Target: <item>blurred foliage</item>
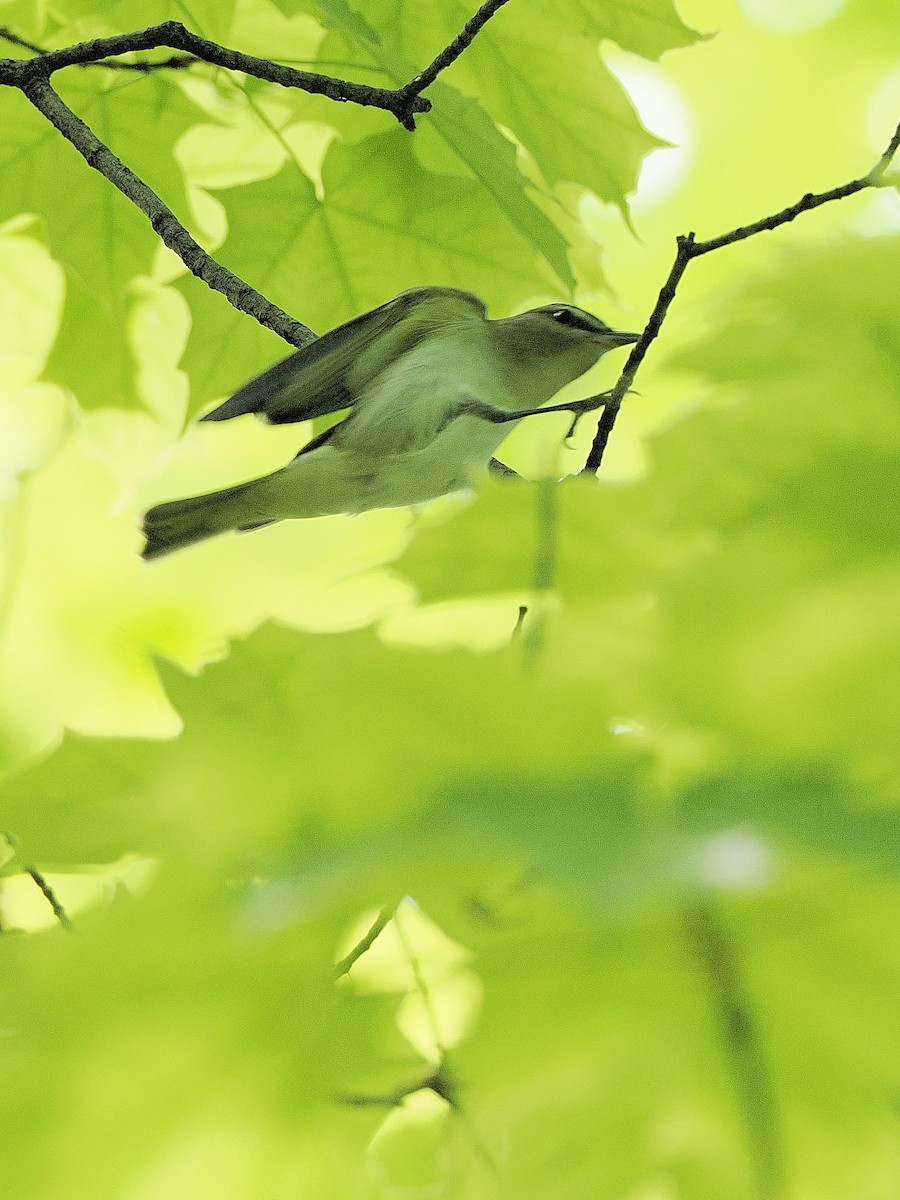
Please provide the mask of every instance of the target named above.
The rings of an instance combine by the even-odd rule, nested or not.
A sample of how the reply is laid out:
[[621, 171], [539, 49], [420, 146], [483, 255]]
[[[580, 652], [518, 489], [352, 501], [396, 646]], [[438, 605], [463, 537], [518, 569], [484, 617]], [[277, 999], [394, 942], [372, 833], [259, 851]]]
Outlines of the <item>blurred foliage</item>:
[[[306, 430], [185, 422], [284, 351], [278, 341], [186, 274], [126, 201], [84, 165], [16, 92], [0, 94], [0, 829], [3, 1179], [32, 1200], [254, 1200], [266, 1196], [659, 1200], [889, 1200], [900, 1185], [899, 894], [900, 594], [897, 505], [900, 225], [895, 192], [859, 196], [693, 264], [617, 426], [600, 481], [575, 479], [596, 421], [550, 416], [523, 423], [502, 450], [525, 480], [488, 480], [474, 500], [288, 524], [207, 543], [151, 566], [138, 560], [137, 515], [150, 503], [267, 471], [291, 457]], [[411, 136], [387, 116], [202, 67], [146, 76], [93, 67], [57, 77], [65, 98], [233, 270], [318, 330], [426, 281], [475, 289], [496, 316], [568, 294], [620, 325], [637, 328], [669, 266], [676, 232], [712, 235], [868, 169], [900, 117], [892, 6], [683, 0], [600, 5], [557, 0], [541, 7], [506, 4], [429, 93], [435, 107]], [[302, 0], [168, 1], [0, 0], [0, 24], [50, 47], [172, 18], [239, 48], [367, 82], [404, 82], [449, 42], [475, 6]], [[384, 906], [392, 918], [367, 951], [357, 951]], [[576, 390], [604, 387], [605, 367]]]

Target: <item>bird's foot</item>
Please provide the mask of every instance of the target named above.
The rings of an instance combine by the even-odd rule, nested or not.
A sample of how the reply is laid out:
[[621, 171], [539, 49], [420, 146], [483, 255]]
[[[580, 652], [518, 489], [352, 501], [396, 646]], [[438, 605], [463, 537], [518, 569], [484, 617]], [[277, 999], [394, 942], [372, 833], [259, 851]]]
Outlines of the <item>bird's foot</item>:
[[444, 425], [462, 415], [475, 416], [492, 423], [500, 424], [516, 422], [526, 417], [555, 412], [569, 412], [577, 416], [603, 407], [611, 393], [607, 392], [580, 400], [574, 400], [556, 405], [512, 411], [472, 398], [458, 402], [447, 415]]

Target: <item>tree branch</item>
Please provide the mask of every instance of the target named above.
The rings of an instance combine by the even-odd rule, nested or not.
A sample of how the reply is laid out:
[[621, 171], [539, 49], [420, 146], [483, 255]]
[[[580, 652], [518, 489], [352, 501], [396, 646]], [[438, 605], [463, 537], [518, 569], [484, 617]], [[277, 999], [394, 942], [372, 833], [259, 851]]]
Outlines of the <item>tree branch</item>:
[[784, 1163], [779, 1117], [772, 1093], [765, 1056], [760, 1041], [751, 1005], [743, 986], [736, 954], [725, 929], [709, 901], [699, 901], [686, 907], [683, 915], [685, 936], [695, 958], [703, 973], [739, 1098], [757, 1179], [757, 1194], [761, 1200], [775, 1200], [784, 1190]]
[[691, 260], [764, 231], [772, 230], [795, 219], [800, 214], [872, 187], [885, 186], [886, 173], [900, 146], [900, 123], [887, 147], [873, 168], [866, 175], [824, 192], [806, 194], [798, 201], [774, 214], [706, 241], [697, 241], [693, 232], [677, 238], [676, 257], [641, 337], [633, 347], [618, 381], [608, 394], [593, 443], [582, 473], [595, 473], [600, 466], [624, 396], [630, 388], [651, 343], [656, 337], [682, 277]]
[[413, 113], [429, 111], [430, 102], [420, 97], [411, 98], [396, 89], [386, 89], [339, 79], [282, 65], [225, 47], [191, 32], [179, 21], [167, 21], [146, 29], [92, 40], [37, 55], [25, 60], [0, 59], [0, 82], [23, 88], [27, 81], [36, 77], [48, 78], [54, 72], [67, 66], [92, 64], [116, 55], [165, 47], [184, 52], [199, 60], [285, 86], [323, 95], [337, 102], [351, 102], [361, 105], [381, 108], [391, 112], [408, 128], [413, 128]]
[[[149, 61], [121, 62], [114, 59], [101, 59], [91, 62], [77, 64], [83, 67], [97, 66], [122, 71], [128, 71], [146, 74], [156, 70], [167, 69], [186, 69], [200, 60], [191, 55], [173, 55], [166, 59]], [[45, 47], [20, 37], [7, 27], [0, 25], [0, 39], [29, 50], [39, 55], [51, 53]]]
[[[178, 21], [167, 21], [144, 30], [90, 40], [50, 52], [0, 26], [0, 38], [36, 53], [29, 59], [0, 59], [0, 85], [19, 87], [28, 99], [83, 156], [88, 164], [104, 176], [145, 213], [157, 234], [182, 260], [190, 271], [212, 288], [222, 293], [235, 308], [250, 315], [294, 346], [303, 346], [316, 335], [207, 254], [155, 192], [122, 162], [62, 100], [50, 84], [51, 74], [67, 66], [101, 65], [143, 71], [166, 67], [184, 67], [197, 59], [264, 80], [326, 96], [338, 102], [350, 102], [389, 110], [406, 129], [415, 129], [415, 113], [430, 111], [431, 103], [420, 94], [445, 66], [458, 57], [493, 13], [508, 0], [487, 0], [454, 41], [421, 73], [401, 89], [386, 89], [296, 69], [225, 47], [193, 33]], [[165, 47], [186, 53], [158, 63], [113, 63], [112, 56]]]
[[25, 873], [32, 879], [47, 901], [61, 927], [72, 933], [73, 929], [71, 921], [53, 889], [44, 876], [36, 867], [25, 867]]
[[59, 97], [44, 74], [35, 74], [21, 83], [21, 89], [29, 100], [83, 156], [88, 164], [102, 174], [143, 212], [162, 241], [179, 256], [191, 272], [204, 281], [211, 288], [222, 293], [235, 308], [251, 316], [294, 346], [303, 346], [315, 337], [312, 331], [268, 300], [249, 285], [213, 259], [191, 236], [163, 201], [110, 150]]
[[444, 49], [426, 68], [400, 89], [402, 95], [410, 102], [435, 80], [438, 74], [458, 58], [471, 43], [476, 35], [486, 23], [508, 0], [486, 0], [466, 24], [451, 44]]

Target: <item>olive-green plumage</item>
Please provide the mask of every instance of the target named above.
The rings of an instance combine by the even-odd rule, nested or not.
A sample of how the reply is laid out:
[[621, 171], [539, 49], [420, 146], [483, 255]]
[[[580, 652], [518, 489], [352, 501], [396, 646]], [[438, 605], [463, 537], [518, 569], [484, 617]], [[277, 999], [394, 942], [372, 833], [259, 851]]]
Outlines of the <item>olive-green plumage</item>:
[[[348, 408], [346, 418], [307, 444], [292, 462], [265, 477], [208, 494], [159, 504], [146, 513], [144, 558], [154, 558], [227, 530], [249, 530], [274, 521], [418, 504], [470, 486], [516, 421], [538, 409], [566, 384], [579, 377], [610, 349], [636, 341], [636, 334], [616, 332], [583, 310], [564, 304], [548, 305], [505, 320], [486, 320], [484, 304], [474, 295], [454, 288], [417, 288], [329, 332], [250, 381], [203, 420], [218, 421], [253, 412], [273, 423], [299, 422]], [[560, 406], [578, 412], [578, 404]]]

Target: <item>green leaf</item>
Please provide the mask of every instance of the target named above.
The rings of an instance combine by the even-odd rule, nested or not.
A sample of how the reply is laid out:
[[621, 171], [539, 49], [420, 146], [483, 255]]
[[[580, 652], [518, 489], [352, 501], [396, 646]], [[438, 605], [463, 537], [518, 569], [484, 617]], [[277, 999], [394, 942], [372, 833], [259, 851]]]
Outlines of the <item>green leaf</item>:
[[145, 29], [150, 26], [170, 20], [179, 21], [195, 32], [214, 40], [226, 41], [234, 17], [235, 0], [117, 0], [99, 5], [96, 0], [61, 0], [53, 6], [58, 18], [77, 19], [99, 15], [105, 23], [122, 32]]
[[[602, 63], [598, 49], [603, 32], [574, 24], [562, 5], [543, 6], [540, 13], [513, 4], [505, 7], [488, 23], [449, 72], [447, 77], [469, 94], [477, 95], [493, 120], [508, 127], [533, 156], [547, 183], [573, 182], [591, 190], [602, 199], [624, 207], [627, 195], [635, 189], [641, 159], [660, 143], [643, 129], [626, 93]], [[401, 24], [407, 56], [424, 65], [431, 53], [414, 53], [411, 47], [426, 32], [414, 18], [412, 9], [402, 4]], [[445, 35], [449, 41], [466, 20], [464, 5], [442, 9]]]
[[[20, 37], [29, 38], [36, 38], [42, 35], [46, 22], [45, 5], [38, 0], [0, 0], [0, 23]], [[27, 57], [32, 53], [26, 49], [4, 41], [2, 45], [2, 56], [14, 58]]]
[[[364, 1148], [380, 1114], [346, 1115], [332, 1098], [357, 1086], [380, 1085], [366, 1058], [373, 1041], [401, 1050], [396, 1032], [391, 1038], [389, 998], [358, 998], [330, 983], [334, 947], [343, 930], [340, 912], [320, 913], [314, 928], [266, 929], [248, 918], [245, 898], [186, 871], [134, 904], [124, 900], [80, 926], [86, 938], [56, 934], [4, 939], [4, 958], [17, 986], [4, 992], [4, 1012], [16, 1035], [2, 1058], [9, 1091], [0, 1105], [8, 1139], [3, 1155], [4, 1179], [39, 1200], [58, 1194], [60, 1170], [69, 1196], [113, 1196], [138, 1187], [157, 1195], [185, 1188], [197, 1198], [226, 1192], [247, 1199], [259, 1188], [276, 1193], [286, 1177], [322, 1178], [342, 1196], [364, 1196]], [[64, 1104], [64, 1094], [75, 1077], [82, 1078], [81, 1103]], [[39, 1046], [47, 1056], [39, 1074], [47, 1093], [38, 1095], [34, 1065]], [[335, 1164], [323, 1169], [322, 1150]], [[107, 1090], [117, 1074], [121, 1087]], [[52, 1166], [46, 1151], [55, 1145]]]
[[[420, 117], [420, 123], [432, 126], [450, 150], [452, 159], [463, 164], [485, 187], [510, 223], [545, 257], [559, 279], [571, 288], [575, 281], [567, 259], [565, 238], [529, 196], [529, 182], [515, 166], [515, 150], [477, 99], [464, 97], [454, 88], [440, 81], [429, 91], [435, 107], [425, 120]], [[387, 77], [383, 83], [399, 86], [413, 78], [418, 69], [396, 37], [398, 27], [390, 25], [391, 36], [381, 37], [343, 0], [325, 0], [315, 5], [330, 28], [346, 36], [327, 39], [321, 50], [322, 58], [350, 59], [349, 67], [377, 63]]]
[[[625, 92], [600, 59], [599, 45], [602, 38], [612, 38], [633, 52], [654, 58], [668, 48], [690, 44], [696, 36], [680, 22], [668, 0], [655, 0], [651, 5], [625, 5], [589, 7], [575, 0], [561, 0], [534, 10], [511, 4], [496, 13], [447, 71], [445, 78], [470, 96], [476, 96], [494, 122], [507, 126], [533, 156], [547, 183], [574, 182], [593, 191], [601, 198], [621, 206], [634, 188], [642, 158], [660, 142], [644, 130]], [[455, 38], [471, 14], [471, 6], [459, 3], [440, 6], [431, 22], [422, 22], [416, 8], [402, 0], [386, 0], [366, 7], [366, 17], [380, 33], [376, 41], [352, 27], [344, 0], [323, 0], [321, 6], [329, 23], [357, 40], [374, 60], [387, 67], [397, 85], [409, 79]], [[440, 121], [440, 93], [429, 88], [436, 112], [429, 120]]]
[[[502, 1144], [502, 1195], [537, 1196], [553, 1192], [564, 1153], [567, 1195], [616, 1197], [654, 1186], [688, 1197], [728, 1196], [747, 1200], [760, 1195], [761, 1156], [786, 1159], [793, 1180], [801, 1180], [821, 1195], [836, 1198], [866, 1175], [865, 1193], [874, 1198], [896, 1170], [896, 1153], [887, 1135], [893, 1123], [897, 1056], [889, 998], [897, 983], [897, 957], [884, 949], [897, 914], [897, 892], [864, 875], [850, 880], [813, 874], [797, 886], [718, 905], [717, 922], [736, 961], [742, 1032], [730, 1039], [721, 1020], [722, 993], [697, 952], [682, 910], [644, 912], [643, 919], [625, 924], [586, 922], [521, 889], [510, 889], [508, 906], [489, 909], [473, 942], [488, 1001], [475, 1034], [461, 1049], [457, 1067], [466, 1084], [463, 1127], [451, 1148], [480, 1182], [475, 1195], [491, 1195], [492, 1182], [467, 1154], [468, 1131], [478, 1129], [481, 1144]], [[753, 1147], [732, 1081], [745, 1066], [735, 1045], [751, 1045], [755, 1033], [761, 1038], [761, 1085], [773, 1094], [775, 1122], [763, 1147]], [[555, 1118], [551, 1150], [547, 1139], [551, 1108]]]
[[[345, 0], [313, 0], [313, 6], [320, 11], [327, 22], [332, 28], [341, 30], [361, 44], [369, 44], [374, 47], [381, 46], [381, 39], [366, 16], [359, 13]], [[298, 5], [291, 0], [274, 0], [285, 13], [290, 9], [297, 10]]]
[[621, 48], [651, 59], [657, 59], [668, 50], [690, 46], [702, 37], [682, 22], [671, 0], [623, 0], [598, 6], [587, 0], [558, 0], [558, 19], [560, 24], [577, 28], [595, 38], [615, 41]]
[[[48, 462], [29, 476], [26, 490], [13, 497], [4, 515], [3, 637], [0, 641], [0, 773], [34, 751], [57, 743], [65, 726], [92, 735], [174, 736], [181, 724], [161, 688], [152, 657], [159, 656], [193, 670], [225, 653], [229, 641], [273, 617], [297, 627], [331, 630], [362, 627], [409, 598], [409, 588], [383, 570], [408, 540], [409, 514], [396, 510], [316, 521], [283, 523], [250, 539], [217, 539], [196, 554], [175, 556], [152, 568], [140, 560], [139, 514], [153, 501], [271, 470], [290, 458], [296, 446], [296, 430], [271, 430], [254, 421], [211, 431], [209, 425], [193, 429], [174, 453], [169, 439], [147, 416], [108, 412], [91, 416], [66, 439], [59, 437]], [[154, 475], [153, 485], [123, 502], [118, 474], [142, 471]], [[13, 398], [39, 411], [38, 399], [24, 394]]]
[[[48, 366], [48, 377], [72, 389], [85, 408], [137, 406], [134, 357], [126, 335], [132, 280], [150, 272], [158, 239], [145, 216], [105, 179], [92, 170], [56, 130], [19, 95], [7, 89], [0, 97], [3, 115], [0, 137], [0, 166], [6, 183], [0, 194], [0, 220], [27, 211], [42, 215], [49, 249], [66, 273], [68, 296], [61, 332]], [[61, 82], [61, 96], [105, 143], [120, 155], [174, 210], [186, 216], [187, 206], [181, 174], [169, 152], [175, 141], [198, 118], [198, 110], [176, 89], [157, 76], [116, 79], [103, 86], [103, 76], [69, 73]]]
[[[168, 687], [187, 724], [182, 738], [157, 744], [69, 738], [62, 750], [0, 792], [4, 823], [16, 831], [23, 860], [56, 855], [92, 861], [126, 844], [164, 855], [165, 875], [134, 903], [78, 919], [88, 942], [14, 944], [7, 966], [17, 984], [5, 1008], [19, 1035], [7, 1053], [4, 1122], [16, 1131], [7, 1177], [31, 1169], [49, 1140], [80, 1146], [76, 1181], [88, 1146], [118, 1130], [103, 1176], [115, 1182], [147, 1169], [147, 1147], [175, 1137], [204, 1146], [202, 1114], [210, 1112], [239, 1197], [252, 1195], [261, 1175], [297, 1162], [277, 1130], [288, 1117], [309, 1170], [354, 1193], [365, 1140], [374, 1128], [333, 1103], [334, 1094], [381, 1095], [426, 1072], [386, 1034], [383, 1007], [327, 986], [329, 967], [350, 914], [407, 889], [470, 949], [488, 1003], [473, 1032], [448, 1058], [460, 1090], [460, 1120], [480, 1130], [479, 1146], [501, 1156], [499, 1183], [507, 1194], [544, 1195], [558, 1167], [538, 1131], [550, 1074], [577, 1075], [586, 1058], [605, 1063], [575, 1086], [560, 1082], [557, 1101], [584, 1194], [614, 1194], [660, 1171], [681, 1181], [687, 1195], [752, 1194], [755, 1152], [778, 1159], [778, 1144], [748, 1153], [741, 1106], [731, 1090], [734, 1048], [715, 1025], [716, 987], [688, 931], [693, 895], [720, 892], [722, 935], [733, 944], [743, 988], [744, 1019], [763, 1023], [766, 1049], [786, 1046], [767, 1083], [793, 1139], [792, 1168], [827, 1196], [840, 1194], [820, 1173], [820, 1153], [843, 1175], [864, 1158], [878, 1175], [893, 1161], [878, 1136], [889, 1116], [898, 1063], [892, 1000], [898, 969], [889, 933], [898, 918], [898, 888], [865, 869], [885, 835], [897, 843], [896, 817], [873, 818], [864, 795], [829, 776], [734, 773], [661, 809], [646, 755], [599, 731], [603, 712], [588, 671], [568, 674], [553, 663], [530, 675], [514, 657], [397, 655], [367, 636], [307, 639], [268, 628], [195, 681], [168, 672]], [[97, 1080], [119, 1073], [119, 1107], [143, 1114], [140, 1140], [112, 1114], [101, 1128], [91, 1105], [25, 1108], [78, 1071], [86, 1041]], [[452, 1124], [440, 1132], [441, 1162], [427, 1171], [473, 1173], [473, 1195], [497, 1195], [498, 1176], [484, 1182], [469, 1139]], [[699, 1133], [686, 1144], [646, 1140], [646, 1126], [689, 1114]], [[231, 1130], [252, 1130], [269, 1167], [245, 1166]], [[51, 1026], [54, 1052], [38, 1081], [30, 1065]], [[336, 1162], [321, 1150], [322, 1126], [345, 1149]], [[413, 1141], [406, 1169], [425, 1171], [428, 1157]], [[161, 1103], [188, 1062], [195, 1067], [173, 1101]], [[42, 1198], [52, 1181], [37, 1170], [30, 1194]], [[136, 1068], [120, 1078], [123, 1043]], [[379, 1141], [378, 1157], [402, 1166]]]
[[430, 90], [435, 107], [430, 115], [431, 123], [446, 143], [472, 171], [491, 195], [506, 217], [546, 259], [560, 280], [569, 287], [574, 286], [574, 277], [568, 260], [565, 240], [559, 231], [534, 203], [516, 165], [515, 147], [499, 133], [494, 122], [479, 102], [463, 95], [454, 88], [438, 82]]

